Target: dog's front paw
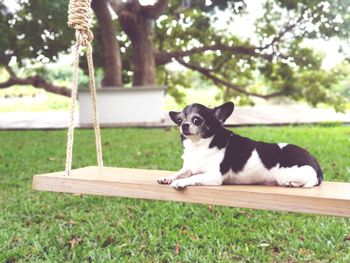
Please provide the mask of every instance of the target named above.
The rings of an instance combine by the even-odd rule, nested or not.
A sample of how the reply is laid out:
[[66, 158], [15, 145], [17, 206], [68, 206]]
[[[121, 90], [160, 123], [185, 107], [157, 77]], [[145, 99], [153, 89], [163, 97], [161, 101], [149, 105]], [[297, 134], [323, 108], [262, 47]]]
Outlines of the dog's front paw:
[[188, 185], [183, 181], [185, 180], [177, 180], [175, 181], [174, 181], [169, 185], [173, 188], [177, 190], [183, 189]]
[[160, 184], [171, 184], [172, 183], [172, 179], [171, 179], [167, 177], [161, 177], [157, 179], [157, 182]]

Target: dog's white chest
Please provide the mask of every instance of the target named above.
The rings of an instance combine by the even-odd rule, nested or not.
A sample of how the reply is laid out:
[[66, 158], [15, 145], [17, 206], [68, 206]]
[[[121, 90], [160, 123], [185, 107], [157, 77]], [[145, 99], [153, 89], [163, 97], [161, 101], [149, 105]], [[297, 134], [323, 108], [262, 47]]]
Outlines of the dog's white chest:
[[201, 139], [197, 142], [193, 142], [189, 140], [186, 140], [183, 142], [184, 146], [184, 152], [182, 156], [184, 162], [184, 166], [189, 169], [194, 173], [203, 173], [215, 169], [219, 169], [219, 166], [222, 161], [224, 157], [224, 149], [219, 150], [217, 147], [209, 148], [210, 143], [213, 138], [209, 138], [205, 139]]

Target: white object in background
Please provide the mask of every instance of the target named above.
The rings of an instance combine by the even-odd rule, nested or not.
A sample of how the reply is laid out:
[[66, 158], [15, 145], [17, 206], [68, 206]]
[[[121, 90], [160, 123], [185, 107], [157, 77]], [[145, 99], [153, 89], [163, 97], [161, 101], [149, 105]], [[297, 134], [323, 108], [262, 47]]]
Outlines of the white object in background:
[[[149, 123], [158, 123], [164, 120], [165, 112], [163, 109], [163, 103], [166, 87], [162, 86], [152, 86], [148, 87], [118, 88], [103, 88], [97, 89], [97, 105], [98, 107], [100, 126], [110, 126], [124, 124], [133, 124], [138, 123], [142, 124]], [[79, 123], [81, 127], [91, 126], [93, 122], [92, 115], [92, 104], [89, 89], [79, 89]]]

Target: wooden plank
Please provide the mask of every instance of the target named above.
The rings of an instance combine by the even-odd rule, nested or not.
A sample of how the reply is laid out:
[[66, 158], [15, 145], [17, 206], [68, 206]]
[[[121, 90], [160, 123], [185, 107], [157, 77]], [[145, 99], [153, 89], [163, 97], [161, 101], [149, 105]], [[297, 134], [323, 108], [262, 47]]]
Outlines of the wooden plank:
[[173, 172], [167, 171], [121, 168], [106, 167], [101, 170], [97, 167], [87, 167], [73, 170], [71, 176], [65, 177], [63, 172], [59, 172], [40, 175], [35, 175], [33, 179], [33, 189], [46, 191], [113, 196], [172, 201], [209, 204], [236, 207], [260, 209], [321, 214], [350, 217], [350, 183], [330, 182], [323, 182], [320, 186], [312, 188], [289, 188], [274, 186], [260, 186], [256, 185], [244, 186], [240, 185], [220, 186], [198, 186], [188, 187], [183, 190], [174, 190], [168, 185], [160, 185], [156, 182], [156, 178], [169, 175]]

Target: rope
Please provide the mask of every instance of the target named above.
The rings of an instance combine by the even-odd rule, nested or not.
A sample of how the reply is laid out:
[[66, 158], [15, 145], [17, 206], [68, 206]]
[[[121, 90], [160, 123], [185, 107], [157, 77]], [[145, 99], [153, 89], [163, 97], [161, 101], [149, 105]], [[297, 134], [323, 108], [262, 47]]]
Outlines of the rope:
[[93, 63], [91, 42], [93, 39], [93, 35], [90, 29], [92, 17], [92, 11], [90, 7], [91, 0], [70, 0], [68, 12], [68, 26], [76, 30], [75, 56], [73, 63], [72, 87], [71, 98], [70, 121], [67, 134], [67, 143], [66, 160], [65, 175], [69, 176], [71, 173], [73, 154], [74, 132], [74, 119], [76, 103], [78, 80], [79, 60], [81, 47], [86, 47], [87, 53], [87, 59], [89, 75], [89, 84], [92, 101], [93, 111], [93, 121], [95, 133], [97, 160], [99, 168], [103, 169], [103, 157], [102, 152], [100, 130], [97, 109], [97, 104], [94, 69]]

